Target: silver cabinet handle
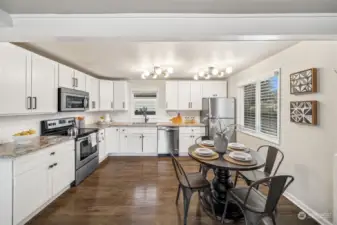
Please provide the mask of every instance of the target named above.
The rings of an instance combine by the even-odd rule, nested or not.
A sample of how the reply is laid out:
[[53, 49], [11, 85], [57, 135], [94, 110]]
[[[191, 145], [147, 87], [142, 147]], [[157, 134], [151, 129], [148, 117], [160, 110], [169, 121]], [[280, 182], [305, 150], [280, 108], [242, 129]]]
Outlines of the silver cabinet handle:
[[48, 169], [50, 169], [54, 167], [53, 165], [49, 165]]
[[166, 101], [166, 108], [168, 108], [168, 103]]
[[113, 108], [113, 102], [111, 102], [111, 108]]
[[75, 78], [75, 86], [78, 87], [78, 80], [79, 79]]
[[27, 97], [27, 109], [32, 109], [32, 97]]
[[95, 106], [95, 101], [92, 101], [92, 107], [94, 110]]
[[73, 76], [72, 81], [72, 86], [75, 87], [75, 78]]
[[123, 100], [123, 110], [125, 107], [125, 102]]
[[33, 109], [37, 109], [37, 97], [33, 97], [32, 99], [34, 100], [34, 104]]
[[191, 101], [191, 103], [191, 109], [193, 106]]

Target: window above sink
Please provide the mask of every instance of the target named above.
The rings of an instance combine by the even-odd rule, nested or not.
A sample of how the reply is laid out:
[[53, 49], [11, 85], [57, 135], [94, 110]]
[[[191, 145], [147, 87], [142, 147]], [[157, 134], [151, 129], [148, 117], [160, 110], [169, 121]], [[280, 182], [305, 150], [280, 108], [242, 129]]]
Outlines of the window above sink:
[[144, 107], [148, 108], [147, 109], [147, 115], [152, 117], [157, 115], [157, 107], [158, 103], [157, 102], [157, 98], [158, 96], [156, 91], [133, 91], [132, 95], [133, 99], [133, 116], [139, 117], [143, 117], [143, 114], [141, 110]]

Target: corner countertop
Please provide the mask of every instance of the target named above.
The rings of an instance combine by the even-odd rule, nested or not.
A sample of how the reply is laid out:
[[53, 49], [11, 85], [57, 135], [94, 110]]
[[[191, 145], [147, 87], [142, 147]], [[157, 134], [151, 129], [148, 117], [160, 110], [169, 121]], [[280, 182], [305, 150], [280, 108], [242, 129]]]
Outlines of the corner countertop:
[[103, 129], [111, 127], [116, 127], [120, 126], [125, 127], [152, 127], [165, 126], [184, 127], [205, 127], [205, 124], [198, 123], [194, 124], [175, 124], [168, 122], [149, 123], [147, 124], [138, 123], [124, 122], [111, 122], [113, 123], [105, 124], [86, 124], [85, 127], [88, 128], [94, 128]]
[[74, 139], [67, 136], [39, 136], [32, 138], [32, 139], [30, 144], [19, 145], [14, 142], [7, 143], [3, 144], [0, 144], [0, 159], [3, 158], [15, 158], [29, 154], [46, 148], [49, 147], [63, 143]]

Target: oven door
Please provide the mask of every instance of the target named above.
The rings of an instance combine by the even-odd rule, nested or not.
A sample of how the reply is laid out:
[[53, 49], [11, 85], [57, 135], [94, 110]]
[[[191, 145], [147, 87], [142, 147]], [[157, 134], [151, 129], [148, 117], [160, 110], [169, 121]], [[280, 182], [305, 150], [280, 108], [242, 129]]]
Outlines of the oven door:
[[59, 111], [63, 112], [70, 111], [84, 111], [88, 109], [89, 100], [89, 96], [80, 94], [64, 92], [60, 92], [59, 97]]
[[92, 147], [91, 139], [90, 136], [85, 136], [87, 137], [84, 137], [77, 139], [76, 144], [76, 169], [78, 169], [93, 159], [93, 158], [98, 157], [98, 147], [97, 143], [96, 146]]

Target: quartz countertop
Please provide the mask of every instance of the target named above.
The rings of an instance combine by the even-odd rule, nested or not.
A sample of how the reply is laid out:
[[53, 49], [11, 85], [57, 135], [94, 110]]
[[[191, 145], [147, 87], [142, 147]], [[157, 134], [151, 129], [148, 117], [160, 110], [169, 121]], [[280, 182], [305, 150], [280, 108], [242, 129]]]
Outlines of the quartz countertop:
[[203, 127], [206, 125], [204, 124], [199, 123], [193, 124], [175, 124], [168, 122], [163, 122], [153, 123], [149, 122], [148, 124], [142, 123], [123, 122], [112, 122], [108, 124], [86, 124], [85, 127], [88, 128], [93, 128], [104, 129], [110, 127], [122, 126], [125, 127], [150, 127], [165, 126], [184, 127]]
[[0, 159], [3, 158], [15, 158], [35, 152], [46, 148], [49, 147], [63, 143], [74, 139], [67, 136], [39, 136], [31, 139], [31, 143], [27, 144], [19, 145], [14, 142], [7, 143], [3, 144], [0, 145]]

